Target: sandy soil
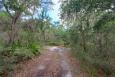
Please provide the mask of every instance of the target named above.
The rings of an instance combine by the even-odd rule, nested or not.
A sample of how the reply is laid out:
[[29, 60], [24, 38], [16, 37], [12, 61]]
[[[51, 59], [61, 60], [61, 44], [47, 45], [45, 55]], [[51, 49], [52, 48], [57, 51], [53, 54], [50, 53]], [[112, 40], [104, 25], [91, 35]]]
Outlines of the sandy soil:
[[42, 54], [38, 57], [36, 57], [28, 61], [22, 63], [21, 69], [19, 69], [15, 70], [11, 77], [89, 77], [86, 73], [85, 71], [81, 70], [80, 66], [79, 61], [78, 62], [75, 58], [71, 57], [70, 53], [70, 49], [68, 48], [61, 47], [55, 46], [46, 46], [44, 50], [44, 52], [42, 52]]

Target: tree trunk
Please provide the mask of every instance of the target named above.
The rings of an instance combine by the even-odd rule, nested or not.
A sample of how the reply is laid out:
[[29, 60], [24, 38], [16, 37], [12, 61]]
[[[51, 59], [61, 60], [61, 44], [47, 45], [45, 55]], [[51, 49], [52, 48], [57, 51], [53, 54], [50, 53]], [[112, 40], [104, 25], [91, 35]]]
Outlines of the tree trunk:
[[87, 50], [86, 46], [85, 33], [84, 32], [82, 24], [80, 28], [81, 38], [81, 45], [83, 49], [84, 52], [88, 51]]
[[15, 29], [14, 28], [15, 24], [12, 19], [12, 23], [10, 29], [9, 36], [9, 40], [8, 44], [11, 45], [14, 43], [14, 36], [15, 30], [14, 32]]
[[81, 31], [82, 43], [83, 51], [86, 52], [87, 51], [86, 44], [84, 31], [83, 30]]
[[8, 44], [11, 45], [13, 45], [15, 40], [15, 38], [17, 34], [16, 27], [16, 23], [21, 13], [20, 12], [16, 12], [15, 16], [12, 18], [11, 28], [10, 29], [9, 36], [9, 40]]
[[98, 44], [98, 47], [97, 48], [100, 53], [104, 50], [103, 49], [102, 46], [103, 48], [102, 43], [102, 33], [100, 32], [98, 32], [97, 40]]

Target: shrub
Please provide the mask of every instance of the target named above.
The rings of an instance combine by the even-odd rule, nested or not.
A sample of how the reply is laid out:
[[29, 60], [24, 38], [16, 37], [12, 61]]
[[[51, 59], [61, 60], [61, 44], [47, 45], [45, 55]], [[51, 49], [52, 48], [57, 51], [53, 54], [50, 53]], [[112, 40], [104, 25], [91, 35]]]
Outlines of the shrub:
[[16, 49], [15, 53], [14, 51], [14, 55], [15, 57], [13, 58], [17, 59], [14, 61], [18, 62], [22, 61], [26, 59], [28, 59], [34, 56], [34, 55], [31, 51], [30, 49], [20, 48], [21, 49]]

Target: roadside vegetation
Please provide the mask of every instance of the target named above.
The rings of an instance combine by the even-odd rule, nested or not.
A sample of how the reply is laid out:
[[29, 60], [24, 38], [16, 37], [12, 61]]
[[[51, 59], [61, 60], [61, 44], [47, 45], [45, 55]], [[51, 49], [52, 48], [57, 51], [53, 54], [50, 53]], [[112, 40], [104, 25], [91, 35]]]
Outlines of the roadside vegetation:
[[98, 74], [104, 74], [108, 77], [114, 77], [115, 75], [115, 37], [115, 10], [114, 1], [112, 0], [63, 0], [61, 6], [61, 17], [65, 23], [65, 24], [67, 27], [66, 36], [68, 37], [66, 38], [70, 46], [73, 49], [75, 56], [81, 60], [81, 66], [91, 74], [91, 77], [96, 76], [94, 77], [99, 77]]
[[[57, 37], [60, 37], [58, 27], [55, 27], [54, 24], [51, 23], [51, 19], [48, 14], [48, 10], [50, 10], [53, 3], [51, 2], [53, 1], [49, 1], [45, 3], [44, 0], [39, 1], [37, 0], [4, 0], [0, 1], [0, 38], [0, 77], [5, 77], [12, 73], [13, 69], [17, 68], [21, 65], [17, 65], [21, 62], [25, 61], [34, 57], [40, 55], [40, 51], [41, 51], [44, 45], [48, 44], [52, 45], [56, 45], [62, 43], [64, 43], [59, 40], [57, 43]], [[59, 27], [61, 28], [60, 25]]]

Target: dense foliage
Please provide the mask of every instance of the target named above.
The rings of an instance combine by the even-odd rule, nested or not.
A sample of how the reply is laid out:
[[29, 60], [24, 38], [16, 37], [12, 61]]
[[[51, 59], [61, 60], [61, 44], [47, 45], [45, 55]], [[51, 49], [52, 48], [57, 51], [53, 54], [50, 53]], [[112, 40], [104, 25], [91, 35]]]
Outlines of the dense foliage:
[[[45, 2], [41, 2], [45, 0], [43, 0], [37, 1], [39, 0], [3, 0], [1, 1], [2, 7], [0, 13], [0, 77], [5, 77], [8, 75], [10, 75], [14, 68], [16, 68], [21, 67], [17, 65], [23, 61], [30, 59], [35, 56], [38, 55], [40, 55], [40, 50], [41, 50], [43, 45], [47, 43], [45, 42], [49, 42], [45, 40], [49, 40], [53, 39], [53, 36], [55, 39], [55, 35], [51, 32], [53, 32], [55, 28], [53, 28], [53, 24], [51, 24], [50, 18], [47, 13], [49, 11], [44, 9], [48, 9], [50, 7], [43, 7], [46, 5], [52, 5], [52, 2], [48, 3], [50, 2], [45, 3], [45, 5], [41, 5]], [[41, 11], [37, 9], [42, 9]], [[36, 12], [36, 16], [35, 18], [35, 14]], [[16, 64], [17, 66], [15, 66]]]
[[67, 39], [70, 45], [74, 50], [73, 50], [77, 57], [79, 57], [81, 61], [82, 60], [84, 68], [93, 75], [97, 77], [98, 77], [98, 73], [102, 72], [102, 71], [108, 76], [114, 77], [115, 75], [115, 59], [114, 54], [115, 54], [114, 50], [115, 40], [114, 32], [115, 26], [115, 19], [114, 4], [113, 0], [63, 0], [61, 6], [61, 16], [62, 20], [66, 22], [66, 26], [68, 26], [67, 32], [67, 34], [68, 32]]

